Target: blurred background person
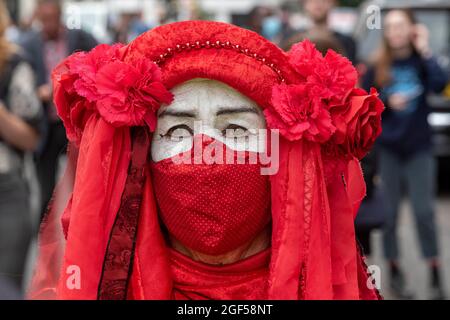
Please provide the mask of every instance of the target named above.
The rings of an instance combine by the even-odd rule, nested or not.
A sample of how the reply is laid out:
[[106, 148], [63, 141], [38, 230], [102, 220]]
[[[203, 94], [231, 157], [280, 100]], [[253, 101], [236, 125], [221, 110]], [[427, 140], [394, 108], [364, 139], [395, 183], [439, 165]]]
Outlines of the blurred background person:
[[366, 258], [371, 258], [374, 250], [371, 240], [371, 235], [373, 231], [382, 229], [385, 220], [386, 208], [384, 192], [380, 186], [378, 175], [378, 168], [377, 153], [374, 147], [369, 154], [361, 160], [361, 164], [364, 175], [364, 179], [366, 186], [366, 194], [361, 204], [355, 220], [355, 230], [357, 239]]
[[311, 29], [304, 32], [299, 33], [284, 43], [284, 48], [287, 52], [293, 45], [306, 39], [308, 39], [315, 44], [316, 47], [324, 56], [330, 48], [332, 50], [342, 55], [345, 55], [345, 52], [341, 44], [336, 37], [335, 37], [327, 31], [322, 29]]
[[271, 12], [269, 8], [264, 6], [255, 6], [250, 12], [248, 15], [248, 19], [246, 24], [244, 27], [257, 33], [261, 35], [263, 34], [263, 23], [265, 19], [271, 16]]
[[138, 36], [149, 29], [151, 27], [145, 23], [142, 18], [142, 14], [138, 12], [126, 12], [121, 14], [119, 21], [113, 30], [114, 36], [113, 35], [114, 42], [126, 44], [132, 41]]
[[293, 11], [295, 7], [291, 4], [288, 2], [286, 2], [281, 5], [279, 14], [280, 26], [280, 31], [276, 38], [275, 43], [276, 41], [277, 45], [281, 46], [285, 40], [295, 35], [296, 31], [291, 22], [292, 11]]
[[23, 294], [21, 294], [20, 290], [8, 279], [0, 275], [0, 300], [19, 300], [23, 299]]
[[343, 55], [347, 57], [352, 63], [356, 63], [356, 48], [355, 43], [351, 37], [331, 29], [329, 25], [329, 16], [331, 11], [336, 5], [336, 0], [300, 0], [300, 4], [310, 21], [310, 26], [304, 30], [301, 30], [284, 40], [282, 46], [286, 50], [288, 50], [292, 44], [296, 43], [307, 37], [310, 37], [315, 34], [322, 34], [321, 37], [324, 37], [323, 34], [327, 34], [327, 38], [334, 38], [331, 41], [338, 43]]
[[394, 293], [405, 298], [411, 297], [411, 293], [407, 290], [403, 274], [399, 266], [399, 252], [397, 238], [397, 225], [399, 208], [402, 197], [403, 182], [406, 186], [414, 213], [422, 254], [427, 261], [429, 269], [430, 293], [432, 299], [443, 299], [444, 295], [440, 271], [440, 265], [434, 207], [436, 181], [435, 164], [431, 148], [431, 132], [427, 119], [429, 108], [426, 98], [427, 93], [442, 91], [446, 84], [446, 74], [437, 63], [430, 50], [426, 26], [417, 25], [411, 10], [389, 10], [384, 19], [384, 32], [382, 45], [363, 81], [363, 86], [368, 89], [372, 86], [377, 87], [386, 106], [383, 116], [383, 131], [379, 139], [379, 168], [386, 199], [387, 210], [383, 230], [384, 253], [390, 267], [390, 285]]
[[283, 25], [281, 11], [276, 8], [269, 11], [266, 16], [262, 19], [261, 24], [261, 35], [267, 39], [275, 43], [279, 43], [279, 39], [281, 36]]
[[[7, 40], [5, 32], [9, 24], [8, 13], [4, 2], [0, 0], [0, 276], [2, 283], [9, 283], [9, 287], [14, 286], [17, 293], [22, 287], [22, 280], [27, 252], [31, 236], [31, 219], [28, 186], [24, 176], [24, 153], [34, 151], [38, 145], [43, 113], [40, 102], [35, 91], [35, 83], [33, 71], [29, 64], [25, 62], [18, 48]], [[12, 296], [13, 291], [8, 290]]]
[[38, 95], [44, 106], [47, 123], [45, 136], [42, 145], [38, 151], [36, 167], [41, 193], [41, 217], [45, 211], [54, 189], [59, 157], [64, 152], [67, 143], [64, 128], [56, 113], [52, 101], [51, 72], [64, 58], [75, 51], [88, 51], [97, 45], [96, 39], [88, 33], [80, 29], [69, 29], [62, 23], [62, 6], [59, 0], [38, 0], [35, 13], [34, 30], [25, 33], [20, 42], [29, 58], [37, 76], [37, 87]]

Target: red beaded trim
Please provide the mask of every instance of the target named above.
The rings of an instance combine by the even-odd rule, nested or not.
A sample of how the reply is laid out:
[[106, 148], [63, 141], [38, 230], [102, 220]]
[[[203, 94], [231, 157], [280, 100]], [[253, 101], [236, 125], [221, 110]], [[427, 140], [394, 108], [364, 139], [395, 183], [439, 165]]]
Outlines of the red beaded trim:
[[252, 52], [248, 49], [244, 48], [237, 44], [233, 44], [229, 41], [223, 42], [217, 41], [213, 42], [209, 41], [203, 42], [197, 41], [193, 43], [178, 44], [175, 48], [167, 48], [165, 52], [158, 57], [160, 58], [154, 62], [159, 65], [159, 66], [165, 62], [168, 58], [172, 56], [177, 52], [181, 52], [186, 50], [207, 49], [226, 49], [233, 50], [255, 59], [259, 61], [273, 70], [277, 74], [280, 81], [285, 83], [285, 80], [280, 69], [277, 68], [274, 64], [270, 62], [264, 57]]

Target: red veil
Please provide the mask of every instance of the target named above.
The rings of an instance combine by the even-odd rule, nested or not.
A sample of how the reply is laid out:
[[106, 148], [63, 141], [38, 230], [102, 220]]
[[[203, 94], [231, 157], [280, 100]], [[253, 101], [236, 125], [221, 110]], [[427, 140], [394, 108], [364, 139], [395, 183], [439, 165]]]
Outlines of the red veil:
[[[332, 52], [322, 58], [309, 42], [304, 42], [287, 53], [253, 32], [223, 23], [191, 21], [166, 25], [147, 32], [127, 46], [100, 47], [88, 54], [80, 53], [67, 59], [54, 72], [55, 102], [70, 139], [68, 168], [55, 193], [55, 199], [41, 227], [38, 259], [29, 294], [33, 299], [172, 299], [173, 284], [167, 247], [160, 226], [147, 160], [152, 128], [155, 123], [154, 112], [159, 104], [171, 101], [166, 90], [193, 78], [207, 78], [224, 82], [255, 101], [264, 110], [269, 128], [280, 130], [279, 171], [271, 177], [272, 232], [267, 295], [267, 299], [379, 299], [378, 292], [369, 284], [367, 271], [355, 241], [354, 220], [360, 202], [366, 193], [358, 160], [369, 150], [380, 130], [380, 115], [383, 107], [375, 92], [368, 93], [354, 88], [357, 73], [347, 60]], [[104, 85], [108, 78], [115, 78], [117, 83]], [[134, 89], [122, 93], [120, 84]], [[143, 95], [145, 102], [140, 110], [139, 102]]]

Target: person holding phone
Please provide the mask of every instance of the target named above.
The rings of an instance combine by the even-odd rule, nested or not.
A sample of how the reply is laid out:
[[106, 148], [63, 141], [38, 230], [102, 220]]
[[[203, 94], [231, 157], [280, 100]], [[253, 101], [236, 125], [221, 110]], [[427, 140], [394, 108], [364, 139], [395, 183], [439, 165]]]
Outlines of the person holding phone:
[[424, 25], [417, 24], [412, 12], [408, 10], [392, 9], [384, 17], [384, 31], [382, 45], [363, 80], [363, 87], [375, 86], [379, 89], [381, 98], [386, 106], [382, 121], [383, 132], [379, 139], [379, 166], [387, 203], [387, 212], [384, 227], [384, 252], [390, 266], [391, 288], [404, 299], [411, 296], [406, 287], [403, 275], [399, 267], [399, 252], [396, 234], [399, 208], [402, 196], [403, 184], [406, 184], [415, 217], [422, 253], [429, 266], [430, 276], [431, 298], [440, 299], [444, 297], [440, 272], [440, 265], [434, 209], [435, 186], [436, 182], [435, 161], [432, 154], [431, 132], [427, 119], [429, 108], [425, 96], [431, 92], [441, 92], [447, 83], [446, 75], [432, 55], [429, 44], [429, 32]]

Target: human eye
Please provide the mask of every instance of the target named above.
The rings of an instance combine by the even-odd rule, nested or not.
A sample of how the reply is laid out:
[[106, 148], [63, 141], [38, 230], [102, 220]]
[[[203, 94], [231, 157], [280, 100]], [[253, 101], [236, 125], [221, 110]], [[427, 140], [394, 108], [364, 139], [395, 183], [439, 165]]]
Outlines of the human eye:
[[188, 125], [184, 124], [180, 124], [172, 127], [164, 134], [160, 134], [161, 138], [165, 138], [176, 142], [181, 141], [186, 138], [192, 137], [193, 135], [193, 131]]
[[230, 139], [240, 139], [245, 138], [249, 136], [249, 130], [246, 128], [240, 125], [234, 124], [229, 124], [226, 128], [222, 130], [222, 134], [225, 138]]

